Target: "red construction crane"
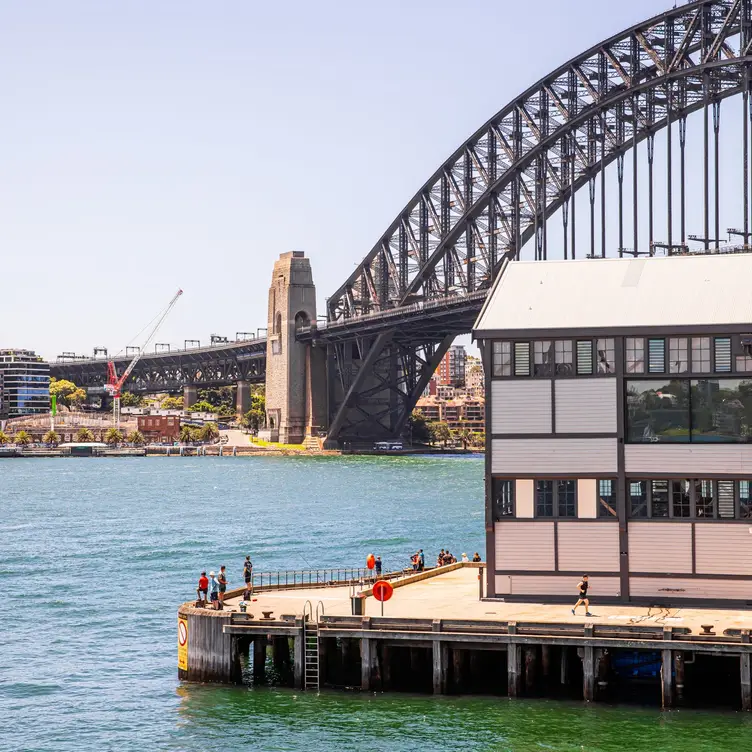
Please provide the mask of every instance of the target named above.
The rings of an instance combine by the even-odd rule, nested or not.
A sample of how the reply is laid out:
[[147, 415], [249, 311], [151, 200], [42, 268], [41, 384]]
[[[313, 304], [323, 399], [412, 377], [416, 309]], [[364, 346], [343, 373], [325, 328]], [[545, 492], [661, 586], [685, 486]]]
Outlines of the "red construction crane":
[[161, 325], [176, 303], [183, 291], [179, 289], [166, 308], [159, 316], [149, 334], [121, 376], [118, 378], [114, 360], [110, 360], [107, 364], [108, 374], [108, 382], [105, 386], [105, 391], [113, 397], [113, 417], [115, 428], [119, 428], [120, 414], [120, 405], [121, 389], [147, 347], [156, 334]]

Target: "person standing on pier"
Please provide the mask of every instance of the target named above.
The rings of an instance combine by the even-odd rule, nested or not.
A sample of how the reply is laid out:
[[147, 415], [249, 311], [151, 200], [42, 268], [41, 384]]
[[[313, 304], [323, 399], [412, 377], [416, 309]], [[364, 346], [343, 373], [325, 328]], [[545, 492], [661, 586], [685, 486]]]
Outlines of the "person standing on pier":
[[375, 560], [375, 572], [377, 577], [381, 577], [382, 571], [382, 561], [380, 556], [377, 556]]
[[215, 572], [211, 571], [209, 574], [210, 582], [210, 597], [213, 609], [218, 611], [219, 605], [218, 595], [219, 589], [219, 584], [215, 576]]
[[576, 608], [582, 604], [586, 609], [586, 616], [592, 616], [589, 610], [589, 600], [588, 595], [589, 579], [586, 573], [578, 584], [578, 599], [574, 607], [571, 611], [574, 616]]
[[219, 591], [219, 608], [222, 609], [223, 607], [224, 595], [226, 591], [227, 587], [227, 583], [226, 568], [224, 564], [220, 568], [220, 572], [218, 577]]
[[251, 583], [252, 579], [252, 573], [253, 567], [252, 562], [249, 555], [247, 555], [244, 562], [243, 567], [243, 573], [246, 591], [252, 591]]
[[200, 601], [206, 606], [208, 590], [209, 582], [205, 571], [202, 571], [198, 582], [197, 593], [199, 602]]
[[419, 558], [419, 562], [417, 563], [419, 564], [418, 569], [420, 571], [424, 571], [425, 567], [425, 555], [423, 549], [420, 549], [418, 553]]

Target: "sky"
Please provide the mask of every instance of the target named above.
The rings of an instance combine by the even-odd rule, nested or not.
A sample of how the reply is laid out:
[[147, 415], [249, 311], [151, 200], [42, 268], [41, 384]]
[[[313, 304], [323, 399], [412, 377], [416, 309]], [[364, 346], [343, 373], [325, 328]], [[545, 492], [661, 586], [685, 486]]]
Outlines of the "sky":
[[90, 1], [0, 0], [0, 346], [32, 348], [51, 359], [65, 350], [90, 354], [94, 346], [122, 349], [165, 306], [179, 286], [185, 292], [155, 339], [172, 344], [264, 328], [273, 261], [284, 251], [303, 251], [311, 259], [320, 310], [429, 175], [480, 125], [539, 78], [601, 40], [668, 8], [671, 0], [480, 1], [382, 0], [376, 3], [289, 0], [285, 2], [166, 0]]

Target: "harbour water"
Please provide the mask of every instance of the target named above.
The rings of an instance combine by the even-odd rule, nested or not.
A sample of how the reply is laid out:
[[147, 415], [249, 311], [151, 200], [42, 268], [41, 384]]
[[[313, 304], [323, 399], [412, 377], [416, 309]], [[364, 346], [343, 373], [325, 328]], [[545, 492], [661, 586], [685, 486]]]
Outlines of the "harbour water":
[[176, 605], [191, 598], [199, 571], [227, 564], [232, 585], [239, 582], [244, 554], [251, 553], [256, 570], [362, 565], [367, 553], [381, 554], [386, 569], [405, 565], [411, 552], [422, 546], [430, 556], [447, 545], [456, 555], [483, 550], [483, 460], [471, 457], [346, 457], [210, 458], [4, 460], [0, 464], [0, 564], [5, 602], [0, 622], [0, 749], [5, 750], [369, 750], [469, 750], [525, 752], [529, 750], [731, 751], [752, 749], [752, 720], [742, 713], [681, 711], [662, 713], [655, 708], [590, 706], [550, 701], [513, 701], [497, 697], [434, 697], [327, 692], [318, 695], [273, 688], [235, 688], [178, 684], [176, 677]]

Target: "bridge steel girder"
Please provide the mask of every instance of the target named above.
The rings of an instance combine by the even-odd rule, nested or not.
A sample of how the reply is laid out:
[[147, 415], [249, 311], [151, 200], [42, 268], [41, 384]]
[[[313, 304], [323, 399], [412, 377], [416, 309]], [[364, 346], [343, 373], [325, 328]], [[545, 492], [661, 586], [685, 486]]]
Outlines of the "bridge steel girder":
[[[123, 389], [136, 393], [180, 392], [185, 386], [214, 387], [235, 385], [239, 380], [262, 384], [265, 380], [266, 360], [266, 341], [257, 341], [186, 351], [145, 355], [137, 364]], [[67, 379], [95, 393], [102, 389], [107, 382], [107, 360], [87, 360], [51, 363], [51, 375], [59, 379]], [[122, 373], [129, 363], [129, 359], [115, 359], [117, 373]]]
[[[548, 259], [546, 220], [561, 208], [566, 226], [570, 201], [574, 215], [574, 195], [586, 185], [591, 192], [591, 213], [594, 217], [595, 178], [642, 142], [648, 140], [650, 193], [652, 197], [652, 144], [657, 131], [679, 123], [684, 130], [689, 113], [713, 108], [715, 128], [721, 100], [741, 92], [748, 102], [752, 64], [752, 0], [699, 0], [672, 9], [606, 40], [549, 74], [500, 111], [459, 147], [419, 190], [341, 287], [328, 299], [327, 316], [330, 326], [390, 312], [411, 304], [465, 297], [489, 289], [505, 258]], [[589, 255], [605, 255], [605, 231], [597, 254], [594, 230]], [[651, 245], [641, 252], [653, 254], [653, 212], [651, 199], [649, 219]], [[572, 216], [572, 247], [564, 257], [576, 258]], [[709, 191], [706, 187], [704, 205], [708, 231]], [[745, 228], [748, 232], [749, 210], [745, 184]], [[708, 181], [708, 137], [705, 141], [706, 185]], [[638, 192], [635, 188], [633, 211], [637, 216]], [[746, 176], [748, 155], [745, 146], [743, 158]], [[682, 244], [686, 240], [682, 221]]]

